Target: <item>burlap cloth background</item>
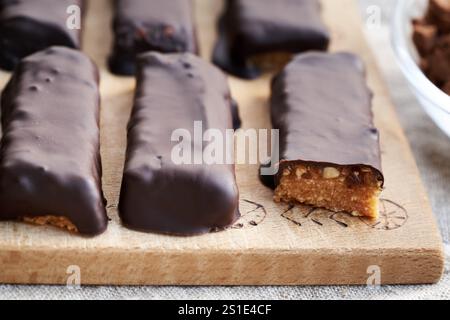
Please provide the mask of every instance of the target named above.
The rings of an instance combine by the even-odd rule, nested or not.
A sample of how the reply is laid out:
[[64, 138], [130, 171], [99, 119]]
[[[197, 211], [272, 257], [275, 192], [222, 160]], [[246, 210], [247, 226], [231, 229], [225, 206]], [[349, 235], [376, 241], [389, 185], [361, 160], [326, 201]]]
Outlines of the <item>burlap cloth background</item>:
[[430, 197], [435, 215], [438, 220], [446, 251], [446, 268], [444, 277], [439, 284], [430, 286], [386, 286], [379, 289], [369, 289], [365, 287], [183, 287], [84, 287], [78, 290], [70, 290], [65, 287], [49, 286], [14, 286], [6, 285], [0, 286], [0, 299], [163, 299], [289, 299], [434, 299], [450, 299], [450, 158], [450, 140], [433, 123], [424, 112], [410, 91], [396, 64], [390, 45], [388, 24], [390, 13], [396, 1], [388, 0], [359, 0], [361, 7], [361, 13], [365, 16], [367, 5], [379, 5], [383, 10], [383, 25], [378, 29], [367, 30], [367, 36], [377, 58], [386, 80], [390, 89], [404, 128], [408, 137]]

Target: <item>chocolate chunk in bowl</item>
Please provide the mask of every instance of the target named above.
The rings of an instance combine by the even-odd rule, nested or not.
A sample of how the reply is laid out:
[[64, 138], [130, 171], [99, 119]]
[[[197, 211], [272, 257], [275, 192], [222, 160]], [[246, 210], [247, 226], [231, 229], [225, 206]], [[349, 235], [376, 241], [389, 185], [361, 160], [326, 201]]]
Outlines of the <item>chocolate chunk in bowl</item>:
[[[436, 8], [444, 8], [439, 4], [448, 3], [448, 0], [444, 1], [413, 0], [415, 1], [399, 0], [395, 9], [391, 31], [393, 48], [396, 54], [398, 63], [413, 92], [427, 113], [433, 120], [446, 134], [450, 137], [450, 98], [448, 94], [450, 85], [448, 76], [450, 68], [449, 60], [448, 37], [445, 25], [436, 18]], [[433, 7], [433, 14], [429, 13]]]

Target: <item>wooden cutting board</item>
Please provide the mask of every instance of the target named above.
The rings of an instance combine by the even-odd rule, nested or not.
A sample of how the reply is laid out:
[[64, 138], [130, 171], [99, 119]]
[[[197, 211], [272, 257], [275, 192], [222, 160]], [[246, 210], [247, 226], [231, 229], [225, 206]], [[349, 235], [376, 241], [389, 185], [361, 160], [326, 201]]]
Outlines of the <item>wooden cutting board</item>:
[[[361, 55], [367, 64], [369, 83], [375, 94], [374, 105], [377, 127], [381, 129], [384, 172], [386, 176], [386, 188], [382, 196], [381, 219], [376, 222], [370, 222], [340, 214], [300, 207], [291, 208], [272, 202], [272, 192], [261, 185], [257, 176], [257, 166], [237, 166], [237, 177], [241, 194], [240, 209], [244, 217], [232, 228], [223, 232], [188, 238], [183, 238], [140, 233], [123, 228], [116, 213], [126, 144], [126, 126], [131, 109], [134, 79], [114, 77], [107, 70], [105, 64], [111, 45], [111, 15], [110, 0], [90, 1], [85, 27], [84, 49], [97, 63], [101, 69], [102, 115], [102, 151], [104, 171], [104, 188], [108, 202], [108, 211], [112, 220], [106, 233], [94, 239], [88, 239], [48, 227], [38, 227], [9, 222], [0, 223], [0, 283], [65, 284], [71, 273], [79, 268], [82, 284], [153, 285], [298, 285], [365, 284], [370, 275], [380, 278], [383, 284], [435, 283], [441, 278], [444, 262], [440, 236], [416, 165], [379, 72], [362, 34], [362, 26], [354, 0], [323, 0], [324, 19], [332, 31], [332, 51], [347, 50]], [[230, 80], [234, 96], [239, 102], [244, 128], [270, 128], [268, 105], [270, 75], [255, 81]], [[223, 2], [216, 0], [197, 0], [196, 12], [202, 55], [209, 58], [216, 35], [215, 23]], [[0, 76], [2, 88], [9, 75], [3, 72]]]

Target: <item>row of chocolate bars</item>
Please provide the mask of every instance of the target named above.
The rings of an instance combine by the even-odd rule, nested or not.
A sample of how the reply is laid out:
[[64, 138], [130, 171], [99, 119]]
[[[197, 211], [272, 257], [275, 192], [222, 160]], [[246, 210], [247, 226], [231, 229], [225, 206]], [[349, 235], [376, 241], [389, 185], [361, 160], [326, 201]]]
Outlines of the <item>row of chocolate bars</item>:
[[[330, 38], [320, 18], [320, 6], [316, 0], [229, 0], [220, 25], [222, 33], [215, 56], [216, 63], [230, 73], [244, 77], [256, 77], [261, 71], [258, 60], [267, 60], [262, 55], [276, 52], [303, 53], [294, 57], [274, 80], [272, 86], [271, 111], [273, 126], [280, 130], [280, 160], [278, 173], [263, 180], [274, 187], [276, 201], [297, 202], [362, 216], [377, 217], [378, 196], [383, 186], [378, 131], [374, 127], [371, 106], [372, 95], [366, 84], [364, 66], [358, 57], [349, 53], [325, 54]], [[97, 235], [105, 231], [108, 223], [101, 183], [98, 70], [92, 61], [79, 51], [79, 31], [65, 29], [66, 7], [74, 2], [83, 7], [85, 1], [61, 0], [0, 1], [0, 60], [3, 67], [14, 68], [14, 73], [2, 95], [1, 106], [3, 135], [0, 154], [0, 219], [53, 225], [86, 235]], [[224, 131], [239, 125], [238, 113], [231, 97], [226, 77], [218, 68], [196, 56], [197, 47], [192, 17], [191, 2], [186, 0], [116, 0], [115, 5], [115, 50], [110, 62], [112, 72], [137, 75], [137, 84], [134, 104], [128, 128], [128, 145], [118, 213], [126, 227], [142, 231], [181, 235], [201, 234], [230, 226], [239, 216], [239, 195], [233, 165], [175, 165], [171, 158], [173, 145], [168, 138], [177, 127], [191, 130], [195, 121], [203, 120], [204, 130], [212, 128]]]

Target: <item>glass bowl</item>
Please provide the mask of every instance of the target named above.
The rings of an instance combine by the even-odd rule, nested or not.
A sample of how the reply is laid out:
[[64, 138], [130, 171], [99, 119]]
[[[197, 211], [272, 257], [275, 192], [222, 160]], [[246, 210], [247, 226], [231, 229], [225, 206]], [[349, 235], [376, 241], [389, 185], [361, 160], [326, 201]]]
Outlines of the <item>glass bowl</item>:
[[450, 137], [450, 96], [441, 90], [430, 81], [418, 66], [419, 56], [412, 39], [412, 34], [413, 30], [412, 23], [412, 19], [424, 16], [428, 6], [428, 0], [397, 0], [397, 4], [395, 9], [391, 28], [392, 42], [397, 59], [401, 69], [408, 81], [414, 93], [427, 113], [442, 130]]

